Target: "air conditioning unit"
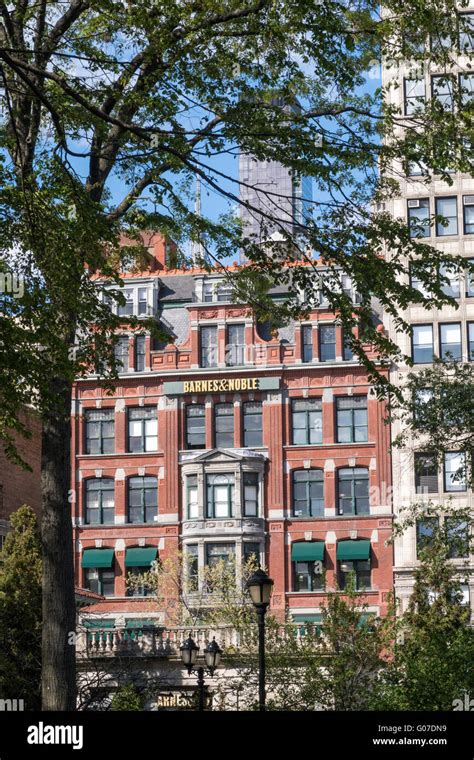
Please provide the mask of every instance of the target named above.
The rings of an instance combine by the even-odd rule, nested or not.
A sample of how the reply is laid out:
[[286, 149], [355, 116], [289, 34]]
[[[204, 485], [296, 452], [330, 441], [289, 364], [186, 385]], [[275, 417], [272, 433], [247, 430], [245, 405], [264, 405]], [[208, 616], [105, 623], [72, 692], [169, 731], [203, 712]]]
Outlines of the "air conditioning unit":
[[469, 206], [474, 205], [474, 195], [468, 195], [463, 197], [463, 203], [465, 206]]
[[419, 208], [420, 204], [420, 203], [419, 199], [411, 199], [413, 200], [408, 200], [408, 208]]

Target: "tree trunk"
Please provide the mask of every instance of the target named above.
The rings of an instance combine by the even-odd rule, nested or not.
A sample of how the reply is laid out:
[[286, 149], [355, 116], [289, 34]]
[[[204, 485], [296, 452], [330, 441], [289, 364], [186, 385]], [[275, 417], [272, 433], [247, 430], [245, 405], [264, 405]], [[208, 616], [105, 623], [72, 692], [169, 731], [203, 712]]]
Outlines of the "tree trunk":
[[42, 710], [63, 711], [75, 709], [75, 634], [76, 616], [75, 605], [71, 505], [68, 499], [70, 484], [70, 426], [71, 384], [64, 380], [56, 379], [52, 384], [56, 402], [55, 410], [43, 414], [42, 449], [42, 526], [43, 582], [42, 677]]

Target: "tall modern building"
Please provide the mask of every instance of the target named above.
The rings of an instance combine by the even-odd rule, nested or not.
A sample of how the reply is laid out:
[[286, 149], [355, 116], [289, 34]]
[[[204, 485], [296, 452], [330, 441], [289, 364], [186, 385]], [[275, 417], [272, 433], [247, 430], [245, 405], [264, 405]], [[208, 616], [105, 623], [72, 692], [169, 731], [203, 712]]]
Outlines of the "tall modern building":
[[[436, 175], [428, 182], [422, 165], [410, 165], [400, 183], [400, 196], [391, 202], [388, 210], [397, 218], [404, 218], [414, 234], [419, 234], [442, 253], [465, 256], [466, 261], [474, 260], [474, 178], [458, 172], [451, 172], [452, 185]], [[474, 361], [474, 284], [467, 273], [456, 274], [444, 272], [449, 278], [445, 291], [457, 301], [457, 308], [446, 306], [440, 309], [427, 309], [418, 304], [411, 304], [402, 315], [413, 328], [413, 336], [397, 331], [394, 321], [386, 316], [386, 327], [390, 336], [414, 362], [415, 370], [431, 366], [434, 356], [442, 358], [448, 354], [464, 361]], [[466, 484], [454, 477], [463, 461], [464, 452], [454, 451], [447, 454], [440, 470], [430, 455], [417, 440], [402, 450], [395, 448], [392, 453], [394, 511], [398, 514], [409, 505], [422, 499], [431, 500], [441, 506], [450, 497], [458, 507], [474, 507], [473, 494]], [[410, 74], [409, 65], [399, 74], [398, 87], [388, 87], [394, 76], [394, 69], [383, 69], [383, 84], [389, 93], [390, 100], [408, 117], [429, 98], [438, 98], [447, 111], [454, 107], [453, 85], [456, 80], [462, 89], [473, 91], [474, 75], [469, 69], [466, 58], [455, 51], [474, 47], [474, 39], [461, 30], [459, 44], [452, 40], [451, 71], [433, 65], [416, 74]], [[413, 574], [418, 562], [417, 547], [431, 533], [433, 524], [427, 519], [406, 532], [395, 544], [394, 580], [396, 593], [404, 610], [413, 587]], [[460, 578], [463, 584], [465, 602], [474, 602], [474, 557], [452, 557], [452, 563], [460, 565]], [[391, 378], [394, 383], [403, 383], [410, 368], [403, 363], [392, 368]], [[468, 23], [474, 28], [474, 5], [471, 1], [471, 11], [464, 14], [464, 29]], [[434, 215], [444, 216], [448, 223], [429, 226], [428, 218]], [[412, 285], [420, 290], [423, 286], [417, 279], [412, 279]], [[394, 437], [401, 431], [398, 423], [393, 430]], [[467, 574], [463, 565], [469, 560], [470, 570]], [[404, 174], [403, 167], [396, 167], [398, 173]], [[454, 522], [448, 529], [457, 530]]]
[[[240, 206], [240, 214], [243, 227], [243, 234], [257, 243], [264, 243], [270, 239], [278, 240], [288, 234], [295, 239], [298, 235], [299, 227], [311, 217], [312, 181], [310, 177], [300, 177], [277, 161], [262, 161], [249, 154], [240, 153], [239, 160], [240, 197], [243, 205]], [[279, 99], [275, 99], [275, 104], [289, 111], [298, 111], [300, 107], [296, 102], [293, 106], [286, 105]]]

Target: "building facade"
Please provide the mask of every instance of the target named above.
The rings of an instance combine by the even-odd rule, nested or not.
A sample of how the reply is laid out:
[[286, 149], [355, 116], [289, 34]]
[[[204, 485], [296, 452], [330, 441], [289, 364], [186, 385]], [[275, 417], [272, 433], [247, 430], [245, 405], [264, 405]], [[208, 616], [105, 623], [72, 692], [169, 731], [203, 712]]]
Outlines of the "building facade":
[[[166, 626], [166, 613], [141, 590], [127, 591], [126, 576], [147, 569], [155, 559], [171, 557], [182, 550], [199, 584], [199, 569], [220, 559], [234, 558], [237, 568], [249, 555], [256, 555], [274, 580], [271, 610], [280, 619], [318, 621], [327, 590], [344, 589], [349, 573], [354, 572], [361, 599], [375, 614], [385, 614], [392, 585], [392, 547], [387, 542], [391, 535], [389, 429], [384, 422], [384, 401], [377, 398], [364, 370], [348, 351], [334, 316], [322, 301], [304, 322], [283, 327], [274, 334], [256, 321], [247, 306], [235, 304], [221, 275], [195, 270], [178, 271], [166, 269], [163, 244], [155, 243], [155, 261], [148, 272], [123, 275], [127, 302], [122, 314], [153, 314], [170, 335], [169, 343], [157, 345], [144, 331], [123, 332], [116, 350], [123, 367], [114, 393], [108, 395], [93, 375], [76, 383], [73, 402], [72, 475], [76, 584], [106, 597], [93, 606], [93, 614], [103, 627], [132, 627], [141, 621]], [[285, 298], [284, 289], [275, 286], [271, 297]]]
[[39, 518], [41, 511], [41, 421], [33, 409], [25, 409], [23, 413], [23, 420], [31, 434], [31, 438], [25, 438], [17, 434], [14, 439], [19, 452], [23, 459], [31, 469], [27, 470], [12, 462], [7, 458], [4, 447], [0, 445], [0, 551], [10, 528], [10, 523], [9, 519], [12, 513], [25, 504], [31, 507]]
[[[407, 167], [395, 166], [395, 172], [400, 184], [400, 196], [387, 204], [387, 210], [396, 218], [405, 219], [413, 234], [448, 255], [460, 255], [470, 262], [474, 261], [474, 179], [469, 175], [447, 169], [451, 180], [450, 185], [437, 174], [428, 179], [424, 166], [412, 164]], [[428, 309], [419, 304], [412, 304], [400, 315], [413, 327], [412, 335], [397, 331], [394, 320], [386, 316], [386, 328], [389, 335], [414, 362], [414, 370], [429, 367], [435, 356], [444, 359], [448, 354], [453, 358], [465, 361], [474, 361], [474, 282], [467, 272], [451, 272], [441, 269], [441, 273], [448, 278], [444, 291], [456, 300], [458, 306]], [[410, 62], [396, 71], [392, 68], [383, 68], [383, 82], [390, 103], [396, 106], [409, 122], [429, 98], [436, 98], [448, 114], [454, 108], [459, 92], [462, 99], [474, 90], [474, 74], [469, 70], [468, 59], [458, 51], [473, 49], [473, 38], [467, 31], [474, 26], [474, 5], [471, 1], [460, 15], [459, 40], [442, 39], [444, 45], [449, 45], [450, 67], [431, 65], [420, 67]], [[395, 448], [392, 453], [394, 512], [398, 515], [408, 506], [423, 499], [429, 500], [441, 506], [449, 499], [461, 508], [473, 507], [473, 493], [466, 483], [454, 477], [463, 461], [463, 452], [449, 451], [440, 470], [429, 453], [420, 448], [420, 442], [411, 441], [402, 449]], [[408, 530], [395, 543], [394, 577], [396, 594], [404, 611], [413, 588], [414, 571], [418, 564], [417, 546], [430, 532], [429, 520]], [[474, 557], [453, 557], [452, 563], [459, 564], [465, 604], [474, 601], [473, 575]], [[392, 368], [391, 379], [394, 384], [404, 383], [411, 368], [401, 362]], [[412, 287], [422, 290], [424, 285], [412, 276]], [[430, 220], [436, 215], [445, 219], [430, 226]], [[394, 423], [393, 436], [401, 432], [400, 423]], [[471, 567], [466, 573], [466, 559]], [[426, 45], [436, 43], [426, 39]]]

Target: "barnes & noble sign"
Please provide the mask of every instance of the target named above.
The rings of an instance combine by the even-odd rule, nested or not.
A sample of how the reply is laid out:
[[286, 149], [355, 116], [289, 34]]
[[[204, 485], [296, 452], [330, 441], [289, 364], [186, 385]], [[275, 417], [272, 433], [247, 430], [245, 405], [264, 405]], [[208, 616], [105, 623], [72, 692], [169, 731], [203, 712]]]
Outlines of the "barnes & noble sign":
[[277, 390], [280, 386], [280, 377], [252, 377], [248, 378], [234, 377], [228, 377], [226, 378], [218, 378], [172, 382], [165, 382], [163, 389], [165, 395], [189, 394], [221, 392], [235, 392], [261, 390]]

